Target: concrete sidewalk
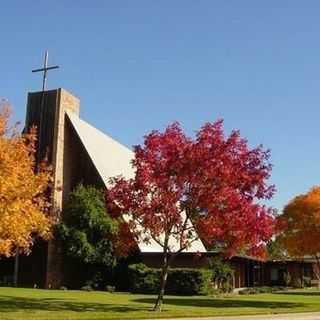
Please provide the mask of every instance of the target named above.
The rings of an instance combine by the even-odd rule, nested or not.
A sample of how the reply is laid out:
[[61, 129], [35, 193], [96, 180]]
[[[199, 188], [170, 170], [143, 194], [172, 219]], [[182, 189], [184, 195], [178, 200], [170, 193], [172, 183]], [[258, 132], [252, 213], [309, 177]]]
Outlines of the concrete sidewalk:
[[[265, 315], [243, 316], [235, 316], [203, 317], [194, 317], [178, 318], [174, 318], [164, 319], [167, 320], [320, 320], [320, 312], [315, 312], [317, 313], [301, 313], [283, 314]], [[148, 319], [151, 320], [153, 319]]]

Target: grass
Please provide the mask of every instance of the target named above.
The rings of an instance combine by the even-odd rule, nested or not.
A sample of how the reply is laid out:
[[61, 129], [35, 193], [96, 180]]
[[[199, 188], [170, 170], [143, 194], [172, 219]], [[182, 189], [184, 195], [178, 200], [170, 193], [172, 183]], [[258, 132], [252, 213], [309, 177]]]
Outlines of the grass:
[[137, 319], [191, 316], [212, 316], [254, 314], [260, 314], [302, 312], [320, 311], [320, 291], [314, 290], [296, 290], [271, 294], [264, 294], [245, 296], [231, 296], [223, 298], [214, 298], [206, 296], [196, 296], [188, 297], [166, 296], [163, 313], [154, 313], [150, 311], [154, 301], [154, 296], [146, 295], [136, 295], [125, 293], [90, 292], [51, 290], [6, 288], [2, 287], [0, 291], [0, 319], [35, 320], [48, 320], [55, 319], [72, 320], [123, 319]]

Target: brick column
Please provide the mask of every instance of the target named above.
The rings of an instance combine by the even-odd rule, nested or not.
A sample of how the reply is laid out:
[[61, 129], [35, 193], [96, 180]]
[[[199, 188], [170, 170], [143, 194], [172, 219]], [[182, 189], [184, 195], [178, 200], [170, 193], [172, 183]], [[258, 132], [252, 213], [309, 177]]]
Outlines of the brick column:
[[[66, 198], [66, 193], [70, 190], [63, 190], [65, 180], [71, 178], [68, 174], [68, 170], [64, 169], [65, 139], [66, 132], [65, 125], [66, 111], [70, 111], [79, 115], [80, 105], [80, 100], [64, 89], [58, 89], [42, 92], [29, 93], [28, 98], [26, 121], [26, 130], [33, 125], [37, 126], [40, 137], [40, 142], [38, 146], [40, 149], [40, 161], [44, 156], [44, 154], [48, 154], [48, 159], [52, 166], [53, 170], [53, 179], [52, 206], [51, 210], [53, 216], [58, 223], [63, 207], [63, 199]], [[48, 242], [47, 262], [45, 280], [45, 287], [58, 288], [63, 284], [63, 265], [61, 247], [57, 240], [53, 239]]]
[[[65, 133], [66, 135], [65, 126], [66, 111], [70, 111], [79, 115], [80, 100], [65, 90], [63, 89], [58, 89], [58, 96], [55, 115], [56, 114], [54, 128], [53, 158], [52, 160], [54, 179], [54, 185], [52, 197], [52, 208], [54, 215], [57, 219], [59, 221], [63, 207], [63, 203], [64, 193], [69, 191], [63, 189], [64, 183], [64, 179], [71, 179], [63, 173], [69, 170], [64, 170], [64, 163]], [[49, 241], [48, 248], [46, 281], [46, 287], [59, 288], [63, 283], [63, 265], [61, 247], [57, 240], [54, 239]]]

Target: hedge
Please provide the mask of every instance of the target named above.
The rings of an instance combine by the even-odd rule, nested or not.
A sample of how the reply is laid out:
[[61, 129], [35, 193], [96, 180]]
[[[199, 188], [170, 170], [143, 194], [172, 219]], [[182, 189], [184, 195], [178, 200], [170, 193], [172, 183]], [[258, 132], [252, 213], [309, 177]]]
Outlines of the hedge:
[[[184, 295], [195, 295], [206, 294], [209, 288], [212, 275], [212, 271], [206, 269], [176, 268], [169, 269], [169, 271], [165, 292], [167, 294]], [[141, 263], [139, 264], [134, 264], [129, 266], [130, 288], [132, 293], [158, 293], [160, 284], [161, 269], [150, 268]]]
[[256, 287], [246, 288], [239, 291], [240, 296], [241, 295], [258, 294], [269, 293], [273, 293], [281, 291], [284, 291], [289, 290], [285, 287], [279, 286], [271, 286], [273, 287], [267, 286], [263, 286], [261, 287]]

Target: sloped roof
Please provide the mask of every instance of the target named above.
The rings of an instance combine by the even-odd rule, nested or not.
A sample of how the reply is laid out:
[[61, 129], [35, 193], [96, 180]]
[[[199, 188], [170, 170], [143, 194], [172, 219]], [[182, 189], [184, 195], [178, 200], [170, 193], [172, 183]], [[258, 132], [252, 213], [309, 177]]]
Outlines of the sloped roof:
[[[121, 175], [128, 179], [134, 177], [134, 171], [131, 165], [131, 161], [134, 157], [134, 153], [126, 147], [81, 119], [75, 114], [71, 112], [67, 112], [67, 115], [71, 123], [87, 152], [103, 181], [106, 187], [108, 187], [108, 182], [111, 177]], [[163, 252], [162, 248], [158, 243], [151, 239], [149, 244], [147, 244], [141, 241], [138, 245], [141, 252], [156, 252]], [[191, 244], [190, 248], [183, 252], [207, 252], [201, 240], [199, 239]], [[169, 244], [173, 249], [178, 248], [178, 244], [173, 239]]]
[[109, 178], [115, 176], [122, 175], [127, 179], [134, 177], [134, 172], [130, 163], [134, 156], [133, 152], [129, 149], [81, 119], [75, 114], [70, 112], [66, 112], [70, 120], [79, 137], [105, 184], [107, 187]]

